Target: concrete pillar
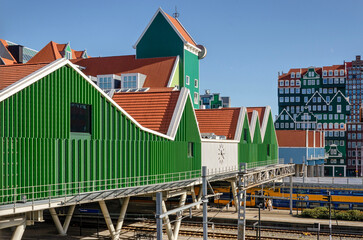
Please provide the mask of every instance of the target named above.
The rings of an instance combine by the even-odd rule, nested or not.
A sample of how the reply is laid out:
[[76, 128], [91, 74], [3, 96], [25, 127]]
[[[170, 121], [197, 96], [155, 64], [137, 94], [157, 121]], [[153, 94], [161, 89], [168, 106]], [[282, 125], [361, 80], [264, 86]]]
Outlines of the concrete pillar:
[[[178, 239], [178, 236], [181, 223], [182, 217], [182, 213], [183, 213], [181, 210], [180, 215], [177, 215], [176, 220], [177, 220], [175, 224], [174, 231], [174, 238], [177, 239]], [[184, 194], [182, 194], [180, 198], [179, 205], [178, 207], [183, 207], [185, 204], [186, 199], [187, 195], [185, 192]]]
[[125, 199], [124, 197], [123, 203], [121, 209], [121, 210], [115, 230], [116, 230], [115, 239], [119, 239], [120, 234], [124, 220], [124, 219], [128, 205], [130, 197], [126, 197]]
[[111, 235], [112, 239], [114, 239], [115, 233], [115, 229], [108, 211], [106, 204], [104, 200], [100, 200], [102, 201], [99, 201], [99, 204], [105, 220], [106, 224]]
[[[174, 237], [170, 221], [168, 216], [165, 216], [164, 219], [164, 221], [166, 225], [166, 229], [168, 237], [169, 240], [174, 240]], [[162, 207], [163, 213], [166, 213], [167, 211], [166, 205], [164, 199], [162, 202]]]
[[24, 232], [26, 228], [26, 219], [23, 223], [17, 226], [12, 236], [11, 240], [21, 240]]
[[237, 191], [236, 182], [234, 181], [232, 181], [231, 184], [233, 197], [234, 201], [234, 205], [236, 209], [236, 213], [238, 210], [238, 200]]
[[64, 236], [67, 234], [65, 232], [62, 225], [61, 224], [55, 209], [54, 208], [50, 208], [49, 211], [54, 222], [57, 230], [59, 234], [59, 235]]
[[313, 177], [314, 175], [314, 166], [310, 165], [308, 165], [307, 168], [307, 176], [309, 177]]

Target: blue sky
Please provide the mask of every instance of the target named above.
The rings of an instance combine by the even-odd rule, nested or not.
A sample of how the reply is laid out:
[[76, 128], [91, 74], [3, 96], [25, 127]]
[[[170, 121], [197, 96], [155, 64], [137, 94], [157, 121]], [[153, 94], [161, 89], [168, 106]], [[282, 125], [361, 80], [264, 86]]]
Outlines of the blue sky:
[[95, 1], [91, 0], [85, 1], [20, 1], [14, 0], [10, 1], [0, 0], [1, 11], [0, 18], [0, 38], [5, 39], [39, 50], [51, 40], [60, 43], [70, 42], [73, 49], [77, 50], [86, 49], [91, 56], [133, 55], [135, 51], [132, 47], [158, 8], [162, 7], [167, 13], [172, 14], [176, 5], [180, 15], [179, 19], [197, 43], [205, 45], [209, 53], [200, 63], [200, 81], [201, 93], [206, 89], [231, 97], [232, 106], [256, 106], [271, 105], [274, 114], [277, 114], [277, 75], [280, 70], [286, 72], [289, 68], [341, 64], [344, 60], [349, 61], [362, 54], [363, 35], [362, 22], [363, 1], [307, 0], [225, 1], [177, 1], [173, 0], [157, 1], [146, 0], [140, 1], [113, 0]]

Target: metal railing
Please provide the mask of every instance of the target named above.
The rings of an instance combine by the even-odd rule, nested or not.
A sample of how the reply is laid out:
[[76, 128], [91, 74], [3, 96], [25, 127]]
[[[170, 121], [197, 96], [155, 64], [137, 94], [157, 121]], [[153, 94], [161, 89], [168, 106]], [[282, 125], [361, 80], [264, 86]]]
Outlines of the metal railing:
[[[345, 184], [352, 185], [363, 185], [363, 178], [347, 177], [335, 177], [337, 178], [331, 177], [304, 177], [306, 178], [300, 177], [293, 177], [293, 182], [296, 183], [305, 183], [324, 184], [342, 184], [347, 185]], [[284, 181], [285, 182], [289, 182], [289, 178], [285, 178]]]
[[22, 203], [29, 201], [48, 200], [56, 198], [65, 198], [78, 195], [82, 193], [103, 191], [110, 190], [115, 190], [124, 188], [144, 186], [148, 185], [181, 181], [190, 179], [201, 178], [201, 169], [192, 171], [154, 175], [130, 177], [87, 181], [62, 183], [53, 184], [18, 187], [6, 188], [0, 189], [0, 205]]

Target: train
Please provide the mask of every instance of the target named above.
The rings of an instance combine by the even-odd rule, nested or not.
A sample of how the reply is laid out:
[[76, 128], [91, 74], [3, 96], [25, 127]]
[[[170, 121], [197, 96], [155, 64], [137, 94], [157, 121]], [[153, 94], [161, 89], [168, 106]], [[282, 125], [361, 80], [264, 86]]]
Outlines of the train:
[[[293, 199], [293, 209], [299, 209], [321, 207], [325, 207], [329, 206], [328, 201], [324, 199], [329, 191], [330, 191], [332, 198], [332, 208], [339, 210], [363, 210], [363, 187], [361, 186], [339, 187], [335, 185], [323, 185], [321, 186], [305, 184], [294, 184], [292, 197]], [[263, 198], [259, 198], [255, 196], [263, 195], [272, 199], [273, 207], [276, 209], [290, 209], [290, 187], [281, 183], [274, 186], [269, 185], [263, 188], [259, 187], [253, 188], [247, 190], [246, 207], [258, 207], [259, 203], [263, 203]], [[221, 206], [231, 203], [234, 204], [231, 186], [225, 185], [214, 186], [213, 188], [215, 193], [222, 193], [218, 199], [214, 199], [214, 204]]]

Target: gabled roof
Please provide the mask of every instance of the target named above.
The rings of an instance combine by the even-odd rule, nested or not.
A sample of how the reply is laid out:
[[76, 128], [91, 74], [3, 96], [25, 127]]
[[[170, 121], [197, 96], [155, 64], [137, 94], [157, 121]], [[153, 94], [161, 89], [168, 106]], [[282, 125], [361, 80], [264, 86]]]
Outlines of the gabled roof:
[[171, 91], [165, 92], [146, 92], [124, 93], [115, 93], [112, 99], [134, 118], [138, 122], [145, 127], [164, 134], [167, 134], [173, 115], [180, 93], [180, 91]]
[[265, 110], [266, 112], [266, 107], [247, 107], [247, 112], [250, 113], [254, 111], [257, 111], [258, 116], [260, 123], [260, 127], [262, 127], [262, 121], [264, 120]]
[[285, 112], [293, 122], [295, 122], [295, 118], [294, 120], [293, 116], [291, 116], [291, 115], [286, 109], [285, 107], [280, 113], [277, 118], [278, 119], [280, 119], [281, 115]]
[[[329, 104], [326, 100], [320, 93], [319, 91], [315, 91], [314, 93], [310, 98], [305, 105], [308, 105], [313, 98], [315, 97], [319, 97], [324, 101], [326, 105], [330, 105]], [[316, 96], [317, 95], [319, 96]]]
[[154, 20], [158, 13], [161, 13], [162, 15], [167, 21], [174, 30], [183, 41], [185, 44], [188, 43], [198, 49], [196, 42], [194, 41], [190, 35], [182, 25], [179, 21], [179, 20], [172, 17], [166, 13], [160, 8], [156, 11], [156, 12], [147, 26], [133, 47], [136, 48], [136, 47], [143, 36], [146, 32], [149, 27]]
[[162, 137], [170, 140], [174, 140], [176, 135], [185, 106], [188, 98], [191, 100], [190, 94], [188, 89], [184, 88], [180, 89], [180, 95], [174, 108], [174, 112], [170, 121], [170, 125], [167, 134], [162, 133], [145, 127], [138, 122], [127, 112], [101, 89], [89, 78], [82, 72], [81, 72], [77, 66], [73, 64], [67, 59], [62, 58], [48, 64], [26, 64], [10, 66], [4, 66], [0, 67], [1, 68], [8, 68], [12, 67], [12, 70], [7, 72], [17, 75], [17, 71], [15, 67], [22, 66], [32, 66], [38, 65], [38, 70], [24, 72], [25, 77], [17, 76], [14, 80], [14, 82], [16, 78], [17, 81], [7, 87], [0, 92], [0, 102], [1, 102], [45, 77], [55, 71], [65, 66], [69, 67], [79, 74], [90, 84], [108, 101], [120, 111], [137, 126], [142, 130]]
[[346, 102], [350, 105], [349, 98], [344, 95], [339, 89], [334, 96], [332, 98], [329, 103], [330, 106], [330, 102], [331, 104], [333, 100], [339, 95], [341, 95]]
[[49, 64], [47, 63], [31, 64], [26, 63], [28, 64], [20, 64], [8, 65], [0, 66], [0, 92], [4, 89], [15, 83], [21, 79], [40, 69], [45, 66]]
[[[314, 147], [314, 143], [316, 144], [315, 145], [315, 147], [319, 147], [323, 148], [324, 146], [324, 132], [320, 131], [316, 131], [296, 130], [276, 130], [276, 133], [279, 147]], [[308, 139], [306, 138], [307, 134], [308, 132]], [[313, 141], [315, 137], [315, 142]]]
[[[51, 41], [33, 57], [27, 62], [30, 63], [50, 62], [64, 57], [64, 52], [63, 52], [68, 44], [59, 44], [52, 41]], [[82, 58], [82, 53], [80, 57], [79, 56], [79, 55], [72, 49], [71, 48], [72, 54], [72, 58], [75, 59]], [[85, 51], [79, 51], [83, 53]]]
[[235, 139], [236, 131], [241, 110], [241, 108], [223, 108], [221, 109], [201, 109], [195, 110], [196, 115], [200, 130], [201, 133], [213, 133], [220, 136], [226, 136], [227, 139], [231, 140]]
[[71, 62], [86, 68], [82, 71], [87, 75], [96, 76], [106, 74], [113, 74], [120, 75], [123, 73], [140, 73], [146, 75], [146, 78], [143, 87], [150, 87], [154, 88], [167, 87], [170, 80], [173, 76], [173, 70], [176, 63], [177, 65], [177, 57], [166, 57], [154, 58], [136, 59], [136, 55], [128, 55], [124, 56], [100, 57], [86, 58], [88, 59], [79, 59], [71, 60]]

